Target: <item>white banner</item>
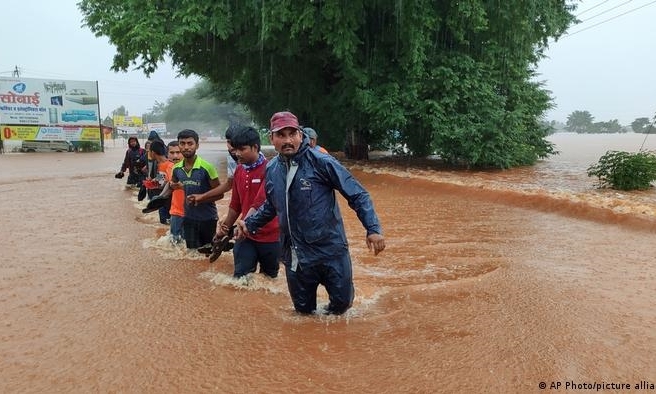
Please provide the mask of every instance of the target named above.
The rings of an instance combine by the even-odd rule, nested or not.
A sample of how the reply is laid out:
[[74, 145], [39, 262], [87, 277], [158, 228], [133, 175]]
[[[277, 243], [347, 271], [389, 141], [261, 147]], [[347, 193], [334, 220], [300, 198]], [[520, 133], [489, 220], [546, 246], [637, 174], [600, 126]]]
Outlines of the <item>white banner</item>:
[[96, 81], [77, 81], [53, 79], [11, 78], [0, 77], [0, 125], [26, 125], [59, 127], [76, 126], [100, 126], [98, 89]]
[[153, 131], [157, 132], [159, 136], [166, 136], [167, 134], [166, 123], [147, 123], [146, 126], [148, 132]]

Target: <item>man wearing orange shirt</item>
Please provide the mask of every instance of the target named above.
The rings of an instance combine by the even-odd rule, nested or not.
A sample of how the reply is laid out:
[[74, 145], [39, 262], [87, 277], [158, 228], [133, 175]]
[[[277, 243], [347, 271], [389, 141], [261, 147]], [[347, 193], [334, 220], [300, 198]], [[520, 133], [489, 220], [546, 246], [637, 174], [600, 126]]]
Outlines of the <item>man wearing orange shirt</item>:
[[[150, 146], [150, 151], [157, 167], [155, 176], [148, 181], [148, 184], [144, 183], [148, 189], [158, 190], [158, 195], [163, 191], [164, 187], [171, 180], [171, 174], [174, 163], [168, 160], [167, 155], [167, 149], [165, 144], [160, 140], [154, 140]], [[170, 202], [170, 201], [159, 209], [159, 213], [160, 223], [167, 224], [169, 218]]]
[[[171, 242], [176, 245], [180, 243], [184, 240], [183, 226], [184, 216], [185, 193], [183, 189], [178, 189], [172, 191], [170, 210], [170, 230]], [[182, 160], [182, 156], [178, 141], [175, 140], [168, 143], [168, 159], [174, 164]], [[167, 173], [168, 180], [172, 179], [172, 173], [173, 167], [172, 165]]]

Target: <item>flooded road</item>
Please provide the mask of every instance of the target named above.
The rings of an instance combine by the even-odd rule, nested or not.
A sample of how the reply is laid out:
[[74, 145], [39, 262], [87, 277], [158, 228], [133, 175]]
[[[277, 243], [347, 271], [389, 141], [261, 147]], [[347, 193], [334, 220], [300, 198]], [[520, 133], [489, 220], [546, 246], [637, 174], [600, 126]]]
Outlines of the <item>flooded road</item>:
[[[387, 250], [375, 258], [366, 248], [364, 231], [353, 212], [341, 201], [354, 263], [356, 294], [353, 308], [344, 316], [296, 316], [283, 277], [271, 281], [256, 274], [248, 284], [232, 280], [232, 253], [225, 253], [212, 265], [205, 257], [171, 246], [156, 213], [144, 215], [134, 193], [113, 177], [125, 151], [119, 146], [103, 153], [16, 154], [0, 155], [0, 240], [0, 392], [172, 392], [267, 393], [271, 392], [368, 393], [540, 392], [539, 383], [564, 382], [587, 383], [656, 383], [656, 312], [653, 307], [656, 272], [653, 261], [656, 254], [656, 191], [620, 192], [594, 189], [584, 170], [609, 148], [637, 150], [644, 135], [587, 136], [566, 134], [551, 136], [561, 154], [530, 168], [482, 172], [437, 170], [427, 165], [415, 167], [382, 161], [346, 164], [371, 193], [386, 235]], [[223, 145], [201, 143], [200, 155], [218, 165], [221, 180], [225, 179]], [[218, 202], [220, 214], [225, 214], [228, 200]], [[327, 303], [327, 296], [321, 288], [320, 303]]]

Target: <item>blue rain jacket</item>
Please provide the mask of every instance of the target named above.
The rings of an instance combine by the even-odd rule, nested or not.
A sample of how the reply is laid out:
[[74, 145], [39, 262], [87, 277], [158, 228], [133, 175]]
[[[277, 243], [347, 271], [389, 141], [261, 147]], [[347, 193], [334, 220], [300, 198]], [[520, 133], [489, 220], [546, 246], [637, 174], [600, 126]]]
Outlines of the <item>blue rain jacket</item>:
[[[368, 235], [374, 233], [383, 234], [369, 194], [347, 169], [332, 156], [309, 148], [306, 137], [296, 155], [289, 160], [280, 154], [267, 164], [265, 182], [266, 200], [255, 213], [245, 220], [248, 231], [253, 234], [277, 215], [279, 221], [282, 252], [281, 257], [283, 263], [289, 266], [291, 262], [291, 249], [294, 248], [300, 267], [309, 266], [319, 263], [330, 263], [335, 257], [348, 255], [348, 244], [339, 207], [336, 198], [335, 190], [339, 191], [357, 215]], [[289, 189], [289, 202], [287, 211], [286, 194], [287, 174], [292, 163], [299, 165]]]

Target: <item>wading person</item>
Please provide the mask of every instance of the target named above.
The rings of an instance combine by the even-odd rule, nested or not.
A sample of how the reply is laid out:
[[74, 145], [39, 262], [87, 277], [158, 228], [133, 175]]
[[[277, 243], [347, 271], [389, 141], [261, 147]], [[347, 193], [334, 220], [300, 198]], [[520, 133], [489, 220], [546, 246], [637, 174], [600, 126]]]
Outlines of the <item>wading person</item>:
[[128, 147], [120, 171], [114, 176], [117, 178], [122, 178], [127, 169], [129, 173], [126, 184], [130, 186], [141, 186], [142, 181], [145, 179], [145, 174], [142, 169], [147, 165], [146, 150], [140, 147], [137, 137], [128, 137]]
[[[246, 217], [251, 207], [260, 205], [262, 201], [256, 204], [256, 198], [264, 182], [265, 169], [268, 161], [260, 151], [261, 145], [260, 136], [253, 127], [237, 127], [232, 137], [232, 145], [239, 164], [235, 172], [232, 187], [232, 193], [227, 216], [217, 230], [217, 239], [221, 238], [228, 234], [229, 230], [239, 217]], [[247, 234], [245, 238], [235, 243], [233, 251], [234, 261], [234, 277], [238, 278], [256, 271], [258, 262], [260, 266], [260, 272], [272, 278], [277, 277], [279, 269], [279, 254], [280, 250], [279, 237], [279, 228], [276, 220], [271, 220], [255, 234]]]
[[188, 196], [190, 202], [196, 203], [221, 200], [226, 192], [232, 190], [232, 184], [236, 168], [237, 168], [237, 159], [234, 148], [231, 143], [235, 131], [238, 126], [236, 125], [230, 125], [226, 131], [225, 136], [226, 140], [226, 144], [228, 151], [228, 155], [226, 159], [226, 166], [227, 178], [225, 182], [205, 193]]
[[[153, 170], [148, 178], [152, 182], [148, 183], [152, 186], [147, 186], [149, 193], [152, 192], [152, 198], [160, 194], [163, 190], [167, 183], [171, 180], [172, 170], [174, 163], [167, 158], [167, 146], [160, 140], [154, 140], [150, 146], [150, 153], [155, 165]], [[170, 199], [168, 202], [158, 210], [160, 224], [168, 224], [170, 217]]]
[[[184, 240], [183, 224], [184, 222], [184, 213], [185, 195], [183, 189], [179, 189], [172, 192], [169, 212], [170, 216], [170, 230], [171, 240], [173, 244], [178, 244]], [[174, 165], [181, 161], [183, 157], [180, 150], [178, 141], [172, 141], [167, 145], [168, 151], [168, 158]], [[168, 179], [172, 179], [173, 167], [171, 167]]]
[[[183, 189], [186, 196], [204, 193], [220, 185], [217, 172], [213, 165], [195, 154], [199, 146], [199, 136], [194, 130], [185, 129], [178, 133], [177, 140], [184, 160], [174, 165], [170, 186], [174, 190]], [[184, 209], [184, 217], [183, 230], [187, 248], [196, 249], [211, 243], [216, 231], [218, 216], [216, 204], [212, 202], [195, 203], [187, 200]]]
[[309, 138], [309, 144], [311, 148], [327, 154], [329, 152], [328, 151], [317, 143], [318, 135], [316, 131], [312, 128], [308, 127], [303, 127], [303, 131], [305, 135]]
[[282, 260], [285, 266], [288, 288], [296, 311], [306, 314], [316, 311], [316, 292], [320, 284], [326, 288], [329, 296], [328, 313], [342, 314], [351, 306], [354, 296], [351, 261], [342, 217], [336, 199], [335, 190], [345, 197], [366, 230], [366, 244], [376, 255], [385, 249], [385, 244], [381, 227], [369, 194], [357, 180], [334, 158], [310, 148], [295, 115], [289, 112], [280, 112], [273, 115], [270, 122], [270, 138], [279, 156], [272, 159], [266, 169], [265, 186], [266, 199], [257, 211], [243, 220], [238, 221], [237, 239], [243, 237], [245, 233], [254, 234], [277, 215], [281, 234]]

